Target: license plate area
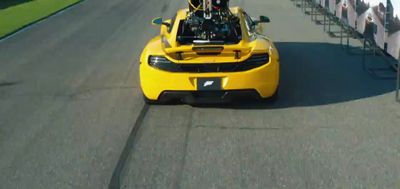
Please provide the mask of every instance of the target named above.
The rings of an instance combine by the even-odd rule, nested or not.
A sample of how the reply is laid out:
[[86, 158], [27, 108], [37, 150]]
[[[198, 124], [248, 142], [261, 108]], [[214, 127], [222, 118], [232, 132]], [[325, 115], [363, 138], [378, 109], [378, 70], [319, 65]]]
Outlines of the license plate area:
[[222, 90], [222, 79], [220, 78], [197, 78], [197, 90], [200, 91], [218, 91]]

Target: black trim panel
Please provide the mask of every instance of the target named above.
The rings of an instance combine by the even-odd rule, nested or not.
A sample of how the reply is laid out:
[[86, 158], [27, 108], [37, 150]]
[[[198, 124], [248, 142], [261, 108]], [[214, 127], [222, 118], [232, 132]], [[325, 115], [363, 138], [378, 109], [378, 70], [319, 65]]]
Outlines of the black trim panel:
[[213, 103], [230, 102], [235, 99], [245, 98], [248, 99], [261, 99], [261, 97], [256, 90], [249, 89], [247, 90], [236, 90], [214, 91], [164, 91], [160, 96], [158, 100], [162, 102], [168, 102], [176, 100], [179, 100], [183, 102], [191, 104], [192, 103]]
[[242, 62], [234, 63], [213, 63], [191, 64], [180, 64], [172, 62], [167, 59], [163, 57], [155, 57], [161, 60], [158, 61], [151, 61], [156, 58], [151, 56], [149, 58], [149, 65], [158, 69], [171, 72], [176, 72], [199, 73], [222, 72], [239, 72], [246, 71], [260, 67], [270, 62], [270, 58], [268, 53], [263, 54], [256, 54], [252, 56], [248, 59]]

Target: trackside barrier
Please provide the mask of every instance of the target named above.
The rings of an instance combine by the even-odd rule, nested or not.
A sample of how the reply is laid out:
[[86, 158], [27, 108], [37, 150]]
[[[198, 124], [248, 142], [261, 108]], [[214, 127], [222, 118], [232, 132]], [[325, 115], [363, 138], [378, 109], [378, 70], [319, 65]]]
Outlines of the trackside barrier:
[[[397, 73], [397, 64], [395, 63], [390, 63], [395, 61], [390, 57], [385, 54], [383, 50], [376, 46], [374, 42], [366, 38], [362, 38], [360, 39], [363, 43], [362, 64], [363, 70], [370, 74], [372, 77], [380, 79], [385, 79], [396, 80], [397, 74], [393, 75], [393, 73]], [[389, 67], [380, 67], [378, 68], [374, 67], [370, 67], [368, 66], [368, 62], [366, 57], [368, 54], [372, 54], [375, 56], [378, 54], [384, 61], [388, 66]], [[387, 72], [391, 72], [392, 74], [388, 75], [381, 74]]]
[[[350, 38], [354, 38], [359, 40], [363, 44], [361, 56], [362, 66], [363, 70], [370, 74], [373, 77], [384, 79], [396, 79], [396, 101], [400, 103], [400, 59], [395, 62], [391, 56], [388, 56], [386, 52], [379, 47], [377, 45], [374, 41], [369, 39], [365, 36], [362, 35], [347, 23], [338, 18], [325, 7], [323, 7], [318, 3], [314, 2], [317, 0], [291, 0], [295, 6], [300, 7], [302, 11], [306, 14], [311, 16], [311, 20], [323, 26], [323, 30], [328, 33], [332, 37], [339, 37], [341, 46], [345, 49], [347, 53], [352, 54], [358, 54], [351, 51]], [[389, 67], [375, 68], [368, 67], [366, 55], [379, 55]], [[396, 76], [381, 75], [377, 73], [380, 73], [391, 70], [396, 73]], [[331, 27], [332, 23], [340, 27], [339, 35], [335, 34], [339, 32], [333, 32]], [[323, 20], [322, 22], [317, 19], [317, 15], [323, 15]], [[312, 10], [310, 12], [306, 9], [310, 8]]]

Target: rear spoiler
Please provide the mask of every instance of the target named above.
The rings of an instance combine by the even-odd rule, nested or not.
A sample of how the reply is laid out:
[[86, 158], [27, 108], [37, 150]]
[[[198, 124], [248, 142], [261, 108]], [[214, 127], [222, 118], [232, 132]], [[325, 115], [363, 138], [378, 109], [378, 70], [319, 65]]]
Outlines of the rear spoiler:
[[195, 52], [199, 55], [217, 55], [222, 53], [223, 52], [228, 52], [235, 53], [235, 57], [236, 59], [240, 59], [242, 55], [242, 54], [246, 54], [250, 52], [252, 48], [248, 47], [233, 46], [225, 45], [227, 46], [211, 45], [194, 45], [190, 46], [184, 46], [172, 48], [166, 48], [164, 49], [167, 54], [177, 54], [177, 57], [182, 57], [182, 54]]

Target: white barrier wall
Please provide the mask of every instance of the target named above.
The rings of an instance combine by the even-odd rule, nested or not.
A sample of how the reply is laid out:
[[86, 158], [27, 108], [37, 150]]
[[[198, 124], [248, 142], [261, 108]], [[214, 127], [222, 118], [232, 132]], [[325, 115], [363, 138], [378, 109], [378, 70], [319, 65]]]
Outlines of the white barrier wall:
[[340, 3], [340, 0], [326, 0], [329, 1], [329, 11], [333, 14], [335, 14], [336, 10]]
[[400, 0], [390, 0], [388, 1], [388, 5], [387, 12], [388, 10], [387, 19], [387, 26], [388, 36], [386, 42], [387, 40], [387, 52], [391, 55], [397, 59], [400, 59]]
[[387, 0], [360, 0], [357, 6], [357, 31], [374, 41], [381, 49], [385, 48], [386, 37], [385, 26], [385, 21], [387, 5]]
[[400, 59], [400, 0], [313, 0], [341, 20], [342, 22], [347, 24], [382, 49], [387, 51], [390, 55], [397, 59]]

